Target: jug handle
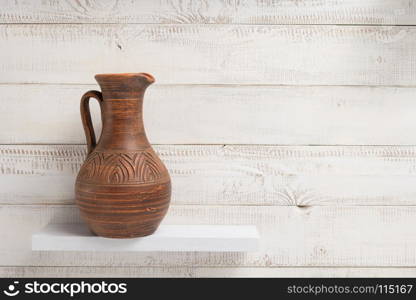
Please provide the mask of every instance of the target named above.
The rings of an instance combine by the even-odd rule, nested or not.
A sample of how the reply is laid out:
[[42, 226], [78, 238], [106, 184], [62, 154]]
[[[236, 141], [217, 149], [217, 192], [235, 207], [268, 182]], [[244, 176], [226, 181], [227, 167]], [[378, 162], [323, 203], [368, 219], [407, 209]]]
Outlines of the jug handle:
[[102, 106], [103, 100], [101, 92], [93, 90], [87, 92], [82, 96], [80, 106], [81, 117], [84, 130], [86, 137], [87, 144], [88, 150], [88, 155], [93, 151], [96, 146], [96, 139], [92, 122], [91, 117], [89, 103], [90, 98], [95, 98], [98, 102], [102, 111]]

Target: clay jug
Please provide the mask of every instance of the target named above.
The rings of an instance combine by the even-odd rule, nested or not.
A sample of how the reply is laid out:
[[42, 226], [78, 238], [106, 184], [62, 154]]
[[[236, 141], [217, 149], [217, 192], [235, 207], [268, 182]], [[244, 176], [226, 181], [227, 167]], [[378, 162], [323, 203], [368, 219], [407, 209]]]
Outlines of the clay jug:
[[[128, 73], [124, 74], [99, 74], [94, 77], [101, 88], [102, 93], [98, 91], [89, 91], [81, 97], [81, 116], [88, 147], [88, 155], [77, 176], [75, 188], [76, 202], [81, 212], [81, 217], [85, 220], [92, 232], [100, 236], [112, 238], [128, 238], [145, 236], [154, 233], [163, 218], [167, 212], [170, 200], [171, 190], [170, 178], [166, 168], [150, 145], [145, 133], [143, 122], [142, 106], [144, 93], [147, 87], [155, 81], [152, 75], [144, 73]], [[94, 98], [99, 102], [101, 110], [102, 126], [101, 135], [97, 144], [92, 124], [89, 107], [89, 98]]]

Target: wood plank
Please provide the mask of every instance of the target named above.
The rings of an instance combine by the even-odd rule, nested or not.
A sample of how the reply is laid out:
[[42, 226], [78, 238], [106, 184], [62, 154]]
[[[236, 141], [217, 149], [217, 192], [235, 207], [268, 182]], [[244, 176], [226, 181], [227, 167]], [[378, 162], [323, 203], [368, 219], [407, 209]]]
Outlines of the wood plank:
[[60, 223], [79, 222], [78, 209], [72, 206], [35, 206], [27, 205], [19, 206], [7, 205], [0, 207], [0, 226], [5, 229], [0, 232], [0, 266], [80, 266], [133, 267], [137, 266], [150, 267], [242, 267], [312, 266], [357, 267], [416, 267], [416, 206], [388, 207], [383, 206], [371, 207], [366, 206], [356, 207], [331, 207], [327, 206], [302, 208], [297, 207], [237, 206], [172, 206], [163, 224], [238, 224], [256, 225], [261, 236], [260, 251], [253, 253], [228, 253], [192, 252], [178, 253], [166, 252], [130, 253], [112, 252], [108, 253], [86, 252], [31, 252], [31, 234], [51, 222]]
[[254, 25], [160, 25], [148, 24], [142, 25], [96, 24], [46, 25], [28, 24], [24, 25], [0, 25], [0, 83], [94, 83], [93, 74], [98, 73], [131, 72], [145, 71], [155, 75], [157, 82], [163, 84], [275, 84], [298, 85], [416, 85], [416, 27], [406, 26], [391, 27], [369, 26], [326, 26]]
[[[357, 146], [320, 146], [312, 147], [290, 146], [244, 146], [160, 145], [155, 148], [171, 173], [173, 186], [172, 203], [178, 204], [229, 205], [295, 205], [299, 206], [378, 205], [415, 205], [416, 193], [416, 148], [411, 146], [394, 147], [382, 146], [373, 147]], [[30, 145], [2, 145], [0, 149], [0, 202], [10, 204], [57, 203], [72, 204], [74, 195], [73, 187], [76, 175], [85, 157], [85, 145], [46, 145], [42, 146]]]
[[[150, 141], [154, 144], [230, 144], [325, 145], [416, 145], [416, 119], [414, 113], [416, 111], [415, 88], [384, 87], [290, 86], [158, 85], [149, 88], [145, 96], [144, 109], [145, 125]], [[98, 85], [66, 85], [13, 84], [0, 86], [0, 127], [8, 129], [0, 131], [0, 144], [40, 144], [44, 143], [57, 144], [82, 144], [86, 142], [80, 119], [79, 108], [79, 100], [82, 94], [90, 89], [97, 89]], [[98, 137], [101, 124], [98, 105], [94, 102], [93, 113]]]
[[0, 267], [0, 277], [10, 277], [14, 278], [27, 277], [34, 277], [38, 278], [47, 277], [63, 277], [67, 278], [86, 277], [110, 277], [115, 278], [136, 277], [156, 278], [165, 277], [208, 278], [217, 277], [221, 278], [226, 277], [270, 277], [274, 278], [279, 277], [363, 277], [369, 277], [373, 278], [378, 277], [416, 277], [416, 268], [385, 268], [381, 267], [367, 268], [337, 268], [332, 267], [328, 268], [320, 267], [41, 267], [37, 266], [35, 267]]
[[235, 1], [207, 0], [200, 1], [186, 0], [138, 1], [121, 0], [115, 1], [68, 1], [60, 0], [56, 1], [26, 0], [3, 0], [0, 15], [0, 22], [5, 23], [178, 23], [182, 24], [207, 23], [216, 23], [225, 24], [229, 23], [256, 24], [405, 24], [414, 25], [416, 20], [415, 0], [385, 0], [381, 1], [375, 0], [358, 1], [354, 0], [343, 1], [333, 0], [283, 1]]

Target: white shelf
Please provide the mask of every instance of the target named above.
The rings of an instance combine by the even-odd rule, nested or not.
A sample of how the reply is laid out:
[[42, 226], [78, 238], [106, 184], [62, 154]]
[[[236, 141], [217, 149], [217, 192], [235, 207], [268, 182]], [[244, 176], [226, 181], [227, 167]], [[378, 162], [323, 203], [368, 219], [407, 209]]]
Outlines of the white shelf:
[[258, 250], [259, 240], [259, 235], [255, 226], [243, 225], [161, 225], [157, 231], [152, 235], [140, 238], [124, 239], [112, 239], [100, 237], [93, 235], [84, 224], [50, 224], [38, 232], [32, 235], [32, 250], [37, 251], [127, 251], [131, 252], [150, 251], [175, 251], [232, 252], [249, 252]]

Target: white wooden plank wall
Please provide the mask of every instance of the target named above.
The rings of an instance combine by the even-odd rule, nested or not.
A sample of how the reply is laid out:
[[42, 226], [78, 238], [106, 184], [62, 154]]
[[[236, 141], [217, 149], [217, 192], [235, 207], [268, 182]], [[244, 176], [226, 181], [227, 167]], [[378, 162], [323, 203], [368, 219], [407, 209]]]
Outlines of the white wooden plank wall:
[[1, 48], [0, 57], [1, 83], [95, 83], [91, 72], [131, 72], [138, 68], [147, 70], [154, 75], [159, 84], [203, 84], [342, 85], [414, 85], [416, 81], [416, 26], [347, 26], [325, 25], [282, 25], [148, 24], [5, 24], [0, 27]]
[[266, 25], [277, 24], [367, 24], [381, 25], [415, 24], [416, 9], [412, 0], [350, 0], [346, 1], [334, 0], [303, 0], [299, 1], [285, 0], [278, 1], [250, 0], [203, 0], [199, 1], [187, 0], [132, 1], [128, 0], [111, 1], [89, 0], [70, 1], [12, 0], [2, 0], [2, 10], [0, 14], [3, 23], [123, 23], [190, 24], [201, 23], [224, 24], [262, 24]]
[[[249, 145], [245, 146], [229, 145], [160, 145], [154, 147], [169, 169], [173, 180], [173, 188], [172, 203], [184, 205], [267, 205], [292, 206], [387, 205], [416, 205], [416, 148], [412, 146], [389, 147], [385, 146], [317, 146], [313, 147], [295, 146], [261, 146]], [[77, 145], [20, 146], [12, 145], [0, 146], [0, 173], [2, 177], [0, 184], [0, 204], [72, 204], [74, 200], [73, 190], [75, 177], [85, 157], [85, 146]], [[25, 186], [17, 190], [16, 186]]]
[[[205, 277], [316, 276], [416, 276], [416, 0], [285, 0], [281, 1], [245, 0], [84, 1], [0, 0], [0, 244], [0, 277], [69, 276]], [[74, 205], [73, 182], [85, 155], [84, 138], [79, 115], [79, 98], [86, 90], [98, 88], [93, 79], [94, 74], [104, 72], [141, 72], [153, 73], [158, 83], [149, 88], [145, 97], [145, 121], [149, 138], [168, 167], [173, 179], [172, 207], [164, 223], [179, 224], [256, 224], [262, 236], [261, 249], [256, 253], [44, 253], [30, 251], [30, 234], [50, 222], [80, 222], [78, 211]], [[95, 129], [100, 131], [98, 108], [94, 105]]]
[[[416, 115], [413, 109], [416, 98], [416, 87], [327, 86], [190, 85], [155, 85], [148, 88], [144, 104], [145, 125], [150, 141], [155, 144], [258, 144], [281, 145], [416, 145]], [[78, 98], [88, 89], [97, 89], [97, 85], [0, 84], [0, 109], [2, 120], [9, 129], [0, 131], [0, 144], [23, 144], [27, 143], [44, 144], [84, 144], [85, 138], [79, 114]], [[92, 102], [97, 132], [100, 126], [98, 105]]]

